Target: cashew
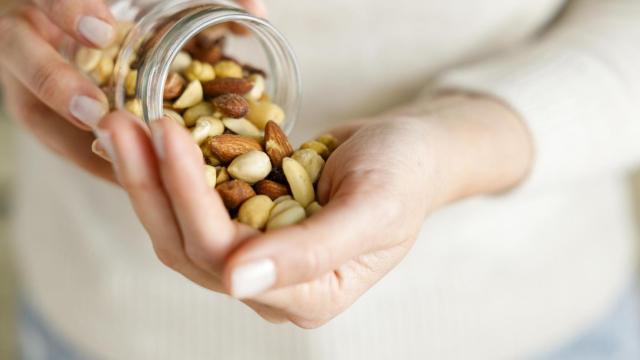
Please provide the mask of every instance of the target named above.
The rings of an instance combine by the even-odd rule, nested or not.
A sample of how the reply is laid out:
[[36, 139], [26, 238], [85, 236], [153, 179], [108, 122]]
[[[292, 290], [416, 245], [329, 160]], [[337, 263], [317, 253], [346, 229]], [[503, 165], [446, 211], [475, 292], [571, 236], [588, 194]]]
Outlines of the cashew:
[[267, 195], [257, 195], [244, 202], [241, 206], [238, 212], [238, 221], [259, 230], [265, 227], [269, 219], [269, 215], [274, 205], [272, 200]]
[[236, 119], [230, 118], [223, 118], [222, 122], [226, 128], [239, 135], [261, 139], [262, 134], [258, 128], [245, 118], [240, 118]]
[[213, 112], [214, 112], [214, 108], [212, 104], [208, 102], [202, 102], [198, 104], [191, 107], [184, 112], [183, 116], [185, 123], [187, 127], [191, 127], [195, 125], [196, 121], [201, 117], [206, 116], [212, 116]]
[[191, 58], [190, 54], [184, 51], [180, 51], [176, 56], [173, 61], [170, 67], [170, 72], [183, 73], [189, 67], [192, 62], [192, 58]]
[[224, 127], [223, 123], [219, 120], [212, 117], [201, 117], [196, 121], [196, 125], [191, 131], [192, 136], [195, 142], [199, 145], [201, 144], [209, 137], [220, 135], [224, 132]]
[[166, 109], [164, 109], [163, 113], [166, 117], [170, 118], [180, 125], [184, 127], [185, 127], [185, 123], [184, 120], [180, 114], [172, 110]]
[[308, 206], [315, 198], [315, 191], [309, 175], [303, 166], [295, 160], [287, 157], [283, 159], [282, 165], [285, 175], [290, 187], [294, 199], [300, 203], [304, 207]]
[[246, 182], [252, 184], [264, 179], [268, 176], [272, 169], [271, 162], [267, 154], [261, 151], [254, 150], [246, 153], [235, 158], [228, 167], [227, 170], [232, 177]]
[[250, 92], [245, 95], [247, 99], [255, 101], [259, 101], [262, 97], [265, 91], [266, 84], [264, 77], [258, 74], [254, 74], [249, 77], [249, 79], [253, 86]]
[[191, 107], [203, 101], [203, 89], [201, 84], [198, 80], [194, 80], [189, 83], [182, 94], [174, 104], [173, 107], [176, 109], [183, 109]]
[[325, 164], [324, 159], [317, 153], [313, 150], [309, 149], [303, 149], [295, 152], [291, 157], [304, 167], [308, 174], [312, 183], [316, 183]]

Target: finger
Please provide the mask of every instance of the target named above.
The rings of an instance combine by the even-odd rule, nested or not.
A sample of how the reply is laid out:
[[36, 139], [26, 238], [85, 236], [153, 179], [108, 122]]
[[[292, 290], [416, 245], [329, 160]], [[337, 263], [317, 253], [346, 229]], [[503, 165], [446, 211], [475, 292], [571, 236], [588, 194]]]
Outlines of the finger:
[[93, 46], [101, 48], [107, 47], [113, 42], [115, 35], [114, 25], [115, 21], [103, 0], [35, 0], [35, 3], [48, 15], [50, 19], [66, 33], [87, 46]]
[[333, 200], [320, 212], [301, 224], [267, 233], [251, 240], [233, 253], [225, 267], [224, 282], [232, 295], [239, 298], [253, 297], [267, 290], [308, 282], [332, 271], [347, 261], [367, 251], [371, 248], [375, 231], [371, 224], [376, 222], [380, 215], [374, 210], [376, 206], [366, 199], [360, 199], [356, 197], [337, 197]]
[[63, 59], [61, 55], [44, 40], [36, 32], [23, 18], [11, 17], [0, 20], [0, 48], [12, 50], [0, 53], [0, 63], [16, 78], [38, 98], [56, 112], [83, 129], [89, 129], [95, 127], [100, 118], [107, 112], [108, 102], [104, 93]]
[[117, 172], [119, 181], [128, 194], [134, 209], [144, 227], [150, 236], [154, 250], [163, 264], [181, 273], [186, 277], [199, 284], [215, 291], [222, 291], [219, 279], [198, 268], [189, 260], [184, 251], [182, 235], [170, 201], [164, 190], [161, 180], [157, 161], [149, 138], [147, 133], [133, 116], [126, 112], [116, 112], [104, 117], [97, 132], [101, 146], [109, 155]]
[[237, 0], [238, 4], [244, 8], [250, 13], [256, 16], [265, 18], [267, 15], [267, 10], [263, 0]]
[[21, 124], [42, 143], [57, 154], [79, 166], [90, 173], [111, 182], [116, 182], [111, 166], [92, 153], [91, 146], [94, 136], [77, 128], [61, 117], [56, 114], [32, 96], [30, 92], [15, 79], [3, 73], [3, 82], [6, 88], [13, 89], [6, 93], [6, 102], [7, 110], [16, 116]]
[[201, 152], [194, 143], [189, 133], [170, 119], [163, 118], [152, 122], [153, 139], [160, 162], [160, 170], [164, 185], [177, 217], [178, 222], [183, 233], [186, 254], [196, 265], [213, 273], [219, 273], [221, 262], [233, 244], [237, 230], [228, 213], [219, 195], [206, 184], [203, 168], [204, 164]]

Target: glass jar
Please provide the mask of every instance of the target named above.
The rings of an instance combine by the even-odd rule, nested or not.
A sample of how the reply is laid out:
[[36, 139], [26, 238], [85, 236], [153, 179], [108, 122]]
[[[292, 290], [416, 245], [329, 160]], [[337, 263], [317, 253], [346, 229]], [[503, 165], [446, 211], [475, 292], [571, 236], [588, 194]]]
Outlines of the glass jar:
[[[118, 36], [122, 44], [115, 49], [105, 50], [114, 52], [113, 68], [109, 77], [100, 81], [111, 102], [111, 107], [117, 109], [126, 109], [128, 81], [127, 76], [133, 68], [138, 72], [135, 81], [135, 97], [140, 101], [141, 116], [147, 123], [161, 117], [164, 112], [163, 94], [170, 68], [179, 52], [197, 35], [206, 29], [232, 23], [248, 29], [252, 39], [261, 49], [267, 71], [265, 92], [273, 103], [279, 105], [286, 115], [281, 127], [289, 134], [300, 112], [301, 88], [299, 71], [293, 51], [282, 34], [264, 19], [251, 15], [231, 1], [213, 0], [152, 1], [148, 0], [114, 0], [109, 2], [113, 14], [119, 22]], [[62, 51], [69, 59], [73, 59], [81, 46], [70, 41], [64, 45]]]

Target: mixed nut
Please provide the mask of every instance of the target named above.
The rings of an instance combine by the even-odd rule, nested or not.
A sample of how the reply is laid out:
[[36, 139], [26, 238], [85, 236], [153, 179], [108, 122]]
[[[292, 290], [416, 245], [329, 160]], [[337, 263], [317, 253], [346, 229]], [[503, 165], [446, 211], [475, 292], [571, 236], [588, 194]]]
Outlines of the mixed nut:
[[[172, 119], [190, 131], [194, 141], [201, 149], [205, 163], [203, 171], [207, 184], [218, 192], [231, 216], [240, 222], [260, 230], [270, 230], [298, 223], [323, 209], [316, 199], [315, 188], [326, 161], [337, 145], [337, 141], [332, 135], [325, 135], [304, 144], [297, 150], [293, 148], [281, 126], [285, 119], [285, 113], [281, 107], [271, 101], [266, 92], [266, 73], [249, 65], [244, 65], [224, 54], [225, 35], [217, 29], [206, 30], [192, 39], [172, 62], [163, 93], [165, 116]], [[76, 65], [102, 86], [108, 86], [112, 76], [114, 59], [124, 38], [122, 34], [114, 46], [104, 51], [85, 48], [79, 49], [75, 57]], [[136, 98], [137, 74], [134, 64], [128, 72], [124, 84], [127, 100], [124, 108], [137, 116], [142, 116], [141, 101]], [[125, 33], [130, 25], [120, 24], [119, 34]]]

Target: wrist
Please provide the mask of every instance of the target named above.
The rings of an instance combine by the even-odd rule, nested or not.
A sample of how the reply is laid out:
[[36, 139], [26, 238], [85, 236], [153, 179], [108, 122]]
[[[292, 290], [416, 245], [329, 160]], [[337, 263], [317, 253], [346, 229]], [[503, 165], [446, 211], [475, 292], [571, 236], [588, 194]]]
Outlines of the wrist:
[[439, 202], [443, 205], [470, 196], [503, 192], [515, 187], [526, 179], [532, 165], [533, 153], [532, 140], [526, 126], [516, 113], [500, 102], [489, 97], [456, 94], [443, 95], [432, 100], [428, 116], [424, 117], [428, 129], [427, 140], [432, 144], [431, 151], [436, 153], [435, 160], [439, 178], [441, 198]]

